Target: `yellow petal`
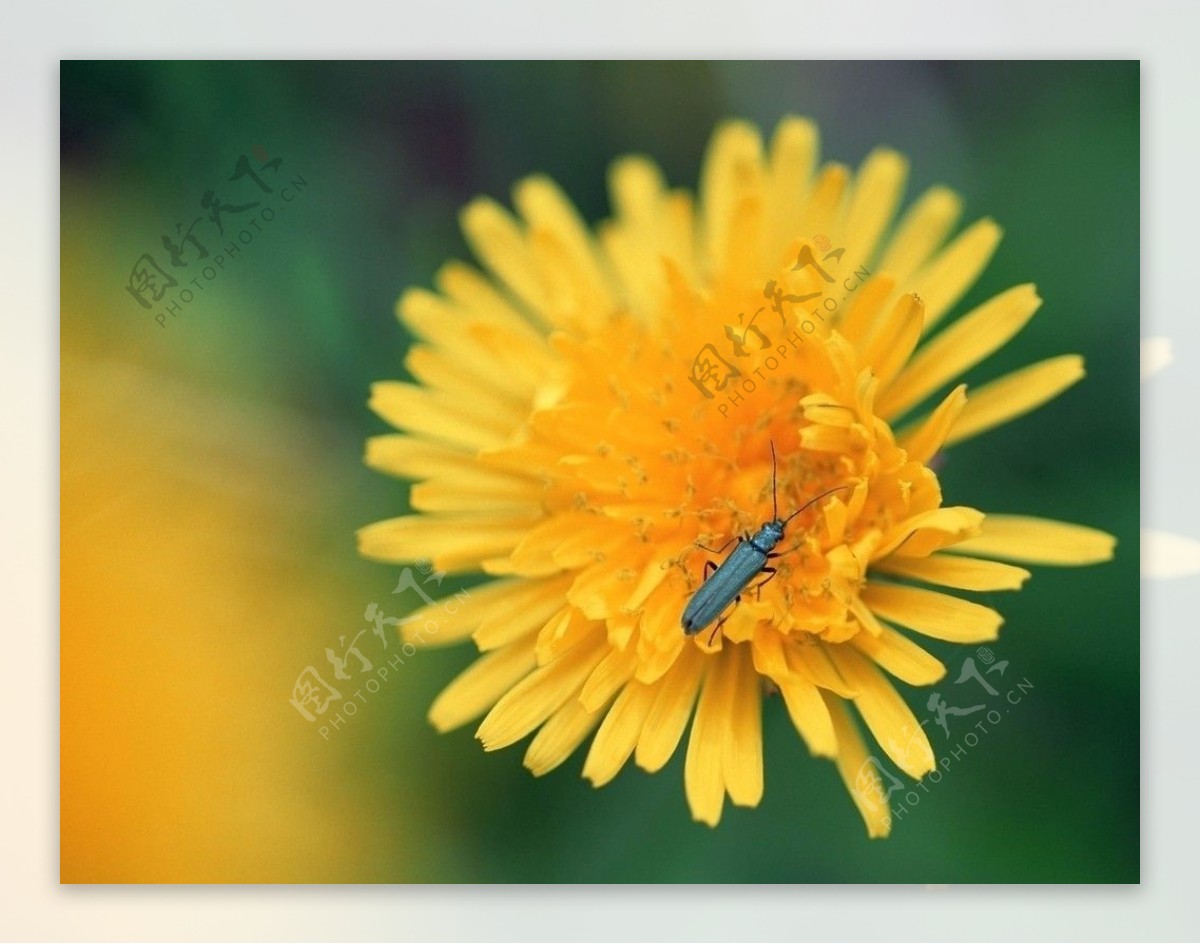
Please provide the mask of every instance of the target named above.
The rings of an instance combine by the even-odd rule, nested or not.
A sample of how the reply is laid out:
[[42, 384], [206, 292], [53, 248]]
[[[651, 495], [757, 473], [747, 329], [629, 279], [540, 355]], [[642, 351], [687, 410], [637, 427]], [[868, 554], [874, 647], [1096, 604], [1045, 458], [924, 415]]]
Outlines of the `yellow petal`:
[[371, 385], [370, 409], [396, 428], [449, 444], [474, 450], [503, 444], [513, 427], [502, 416], [490, 415], [467, 397], [429, 390], [415, 385], [398, 382], [378, 382]]
[[841, 699], [835, 696], [821, 693], [831, 718], [838, 744], [836, 764], [839, 773], [863, 819], [870, 839], [886, 837], [890, 833], [891, 819], [884, 788], [878, 773], [879, 760], [868, 754], [865, 744]]
[[819, 151], [819, 134], [815, 124], [808, 120], [789, 115], [779, 122], [772, 138], [769, 157], [769, 180], [767, 190], [766, 207], [768, 216], [767, 243], [768, 253], [773, 247], [786, 246], [799, 235], [816, 235], [797, 233], [798, 225], [809, 190]]
[[428, 715], [429, 719], [439, 732], [449, 731], [477, 718], [492, 707], [512, 686], [535, 668], [533, 641], [532, 637], [485, 655], [473, 663], [443, 690], [433, 702]]
[[625, 156], [614, 161], [609, 170], [609, 184], [611, 200], [617, 214], [629, 222], [636, 223], [652, 231], [656, 227], [666, 191], [665, 184], [661, 170], [653, 161], [641, 156]]
[[861, 349], [874, 331], [876, 323], [881, 319], [885, 304], [894, 296], [895, 280], [885, 274], [872, 277], [851, 295], [837, 324], [838, 331], [857, 348]]
[[789, 717], [813, 756], [835, 757], [837, 752], [837, 740], [826, 704], [817, 688], [793, 675], [778, 683]]
[[726, 654], [705, 660], [707, 668], [691, 729], [685, 761], [685, 792], [694, 819], [715, 827], [720, 818], [724, 801], [725, 787], [722, 762], [726, 732], [736, 686], [736, 664]]
[[881, 235], [893, 218], [903, 193], [908, 171], [908, 161], [900, 154], [888, 148], [879, 148], [870, 153], [858, 171], [846, 215], [845, 232], [845, 243], [848, 255], [856, 265], [868, 265], [874, 257], [877, 244]]
[[649, 597], [669, 576], [675, 556], [673, 549], [664, 549], [653, 556], [644, 567], [640, 576], [630, 595], [623, 604], [623, 610], [634, 611], [643, 606]]
[[912, 685], [931, 685], [945, 676], [946, 668], [940, 661], [907, 637], [889, 627], [884, 627], [879, 636], [875, 637], [860, 633], [850, 639], [853, 645], [892, 675]]
[[963, 540], [979, 533], [984, 516], [978, 510], [961, 506], [938, 507], [895, 524], [884, 541], [872, 553], [872, 560], [879, 560], [893, 554], [909, 557], [924, 557], [936, 550]]
[[584, 513], [560, 512], [544, 519], [531, 528], [512, 553], [514, 563], [523, 567], [535, 567], [554, 565], [564, 568], [577, 569], [616, 550], [628, 540], [628, 529], [599, 515]]
[[786, 662], [783, 642], [784, 638], [781, 633], [766, 625], [759, 625], [755, 630], [752, 641], [752, 653], [754, 669], [761, 675], [776, 681], [789, 677], [793, 674]]
[[683, 601], [672, 585], [664, 584], [647, 599], [638, 620], [639, 632], [637, 646], [639, 662], [636, 673], [637, 680], [648, 684], [656, 681], [675, 666], [682, 651], [694, 647], [681, 631], [680, 619], [683, 608]]
[[418, 479], [444, 474], [454, 475], [459, 473], [478, 469], [473, 452], [420, 438], [397, 433], [369, 437], [364, 461], [371, 468], [397, 476]]
[[673, 633], [664, 640], [652, 641], [644, 631], [638, 636], [637, 649], [639, 661], [635, 677], [639, 681], [649, 684], [657, 681], [676, 665], [681, 655], [687, 650], [696, 648], [692, 641], [684, 637], [677, 624], [678, 620], [673, 618], [672, 623]]
[[872, 334], [864, 352], [863, 362], [872, 367], [882, 389], [887, 389], [887, 384], [906, 363], [920, 338], [924, 322], [924, 305], [921, 299], [913, 293], [898, 299], [889, 315]]
[[862, 599], [878, 616], [934, 638], [963, 643], [972, 643], [996, 639], [1003, 620], [999, 613], [982, 605], [926, 589], [875, 583], [870, 583], [862, 591]]
[[811, 232], [804, 235], [827, 234], [831, 240], [834, 236], [829, 232], [840, 218], [846, 194], [850, 186], [851, 176], [848, 168], [843, 165], [831, 162], [825, 165], [817, 176], [801, 216], [805, 224]]
[[859, 434], [852, 428], [842, 428], [824, 425], [809, 425], [800, 430], [800, 444], [802, 448], [813, 451], [843, 455], [854, 451], [859, 442], [858, 438]]
[[688, 645], [682, 649], [671, 668], [656, 685], [657, 695], [639, 737], [635, 757], [637, 765], [648, 772], [655, 772], [667, 763], [675, 750], [691, 715], [701, 677], [701, 671], [707, 661], [695, 646]]
[[524, 759], [524, 764], [534, 776], [542, 776], [562, 764], [594, 729], [601, 719], [603, 710], [587, 710], [575, 699], [570, 699], [559, 708], [539, 730], [529, 744]]
[[568, 605], [563, 607], [547, 621], [538, 634], [536, 651], [538, 665], [545, 665], [555, 660], [565, 651], [589, 636], [596, 627], [596, 622], [589, 619], [574, 607]]
[[583, 770], [583, 775], [597, 787], [603, 786], [616, 776], [632, 754], [657, 694], [657, 687], [632, 681], [623, 689], [602, 722], [590, 749]]
[[938, 554], [923, 558], [907, 558], [894, 556], [873, 565], [874, 570], [948, 587], [976, 591], [1018, 590], [1030, 576], [1030, 572], [1021, 568], [995, 561], [957, 557], [946, 554]]
[[799, 643], [786, 646], [785, 650], [788, 667], [798, 676], [814, 686], [833, 692], [844, 697], [853, 697], [856, 693], [855, 688], [842, 677], [830, 659], [827, 647], [821, 643], [815, 645]]
[[[459, 306], [468, 320], [504, 329], [545, 353], [545, 337], [518, 308], [512, 305], [498, 289], [493, 281], [473, 266], [461, 261], [453, 260], [443, 265], [435, 275], [435, 281], [440, 291]], [[441, 346], [452, 349], [457, 347], [451, 334], [441, 325], [429, 320], [424, 326], [433, 329], [436, 325], [438, 332], [435, 336]]]
[[[546, 597], [561, 599], [564, 583], [560, 580], [496, 580], [438, 599], [412, 612], [406, 619], [401, 631], [404, 641], [429, 647], [441, 646], [459, 642], [470, 636], [486, 619], [506, 617], [515, 607], [522, 607]], [[397, 592], [406, 592], [413, 587], [404, 587], [403, 577]], [[428, 596], [428, 588], [419, 581], [415, 582]]]
[[636, 585], [636, 581], [644, 562], [642, 554], [638, 551], [600, 561], [585, 568], [579, 573], [567, 595], [569, 601], [591, 619], [602, 619], [619, 614], [622, 605]]
[[741, 204], [748, 199], [761, 199], [765, 177], [762, 142], [758, 129], [747, 121], [730, 121], [720, 126], [714, 133], [702, 168], [700, 182], [700, 204], [703, 209], [703, 226], [705, 253], [710, 274], [725, 271], [732, 251], [736, 249], [731, 240], [734, 222]]
[[[644, 324], [654, 325], [667, 285], [664, 257], [671, 257], [691, 277], [693, 262], [689, 245], [686, 251], [672, 244], [671, 219], [675, 202], [666, 192], [661, 170], [651, 161], [642, 157], [623, 157], [614, 162], [609, 171], [609, 188], [617, 219], [600, 224], [598, 229], [600, 241], [631, 312]], [[688, 226], [692, 225], [688, 208]]]
[[666, 288], [666, 279], [663, 266], [649, 264], [649, 256], [642, 245], [634, 241], [630, 233], [610, 222], [599, 225], [598, 234], [600, 244], [621, 288], [621, 294], [630, 313], [641, 323], [647, 325], [653, 324]]
[[925, 343], [891, 385], [884, 387], [877, 406], [880, 415], [890, 419], [912, 407], [1007, 343], [1029, 320], [1042, 304], [1033, 285], [1025, 284], [1009, 289], [979, 306]]
[[676, 276], [687, 280], [688, 284], [699, 284], [701, 280], [696, 216], [692, 196], [684, 191], [672, 191], [665, 199], [662, 217], [662, 248], [658, 256], [659, 267], [667, 271], [669, 281]]
[[957, 237], [936, 257], [906, 283], [902, 283], [904, 290], [917, 292], [926, 303], [925, 325], [927, 332], [958, 301], [975, 282], [995, 251], [1002, 234], [1000, 227], [991, 219], [982, 219], [971, 225]]
[[620, 689], [632, 679], [637, 663], [636, 648], [630, 647], [623, 651], [613, 649], [590, 675], [581, 692], [579, 700], [582, 705], [589, 710], [597, 710], [602, 706]]
[[410, 495], [410, 504], [414, 510], [429, 512], [480, 512], [485, 511], [538, 516], [542, 513], [545, 488], [541, 483], [521, 479], [477, 467], [452, 477], [443, 477], [413, 484]]
[[1032, 517], [988, 514], [984, 520], [982, 534], [953, 546], [955, 552], [1035, 564], [1072, 566], [1098, 563], [1112, 559], [1116, 541], [1111, 535], [1086, 526]]
[[719, 658], [728, 659], [731, 663], [733, 693], [726, 724], [722, 762], [726, 787], [733, 803], [742, 806], [756, 806], [761, 800], [763, 792], [763, 758], [760, 679], [754, 668], [749, 645], [726, 646], [726, 653]]
[[971, 392], [968, 403], [947, 439], [947, 445], [962, 441], [1005, 423], [1035, 409], [1057, 396], [1085, 376], [1083, 358], [1077, 355], [1063, 355], [1030, 366], [1006, 375]]
[[464, 514], [442, 516], [424, 515], [403, 516], [367, 525], [357, 532], [359, 553], [368, 558], [395, 563], [413, 562], [426, 558], [432, 559], [436, 568], [450, 573], [473, 570], [484, 560], [510, 552], [537, 518], [529, 515], [501, 516], [480, 513]]
[[473, 390], [476, 397], [486, 399], [499, 415], [503, 416], [508, 425], [517, 426], [528, 413], [528, 394], [511, 382], [500, 384], [492, 382], [490, 377], [475, 370], [470, 359], [461, 357], [458, 349], [446, 350], [423, 344], [412, 344], [405, 355], [404, 366], [425, 387], [450, 393], [455, 396], [461, 396], [463, 390]]
[[882, 634], [884, 626], [859, 597], [855, 596], [850, 599], [850, 609], [861, 627], [865, 630], [867, 635], [878, 636]]
[[546, 374], [549, 354], [544, 339], [521, 319], [513, 318], [524, 327], [515, 327], [503, 318], [468, 308], [423, 289], [408, 289], [397, 302], [397, 315], [413, 334], [429, 341], [441, 350], [452, 353], [453, 358], [492, 388], [509, 391], [514, 398], [527, 399]]
[[507, 645], [516, 640], [540, 630], [562, 610], [565, 594], [571, 584], [571, 575], [567, 574], [541, 581], [527, 580], [506, 595], [503, 607], [494, 602], [472, 636], [480, 651], [487, 651]]
[[475, 734], [487, 751], [497, 750], [515, 743], [544, 722], [568, 700], [575, 697], [587, 676], [603, 656], [606, 649], [603, 633], [598, 631], [590, 638], [566, 651], [558, 660], [536, 669], [506, 693], [487, 715]]
[[575, 207], [554, 181], [543, 175], [536, 175], [520, 182], [514, 190], [514, 203], [532, 229], [548, 232], [564, 248], [571, 264], [588, 291], [596, 295], [600, 309], [614, 309], [616, 302], [610, 284], [603, 271], [590, 232]]
[[910, 429], [906, 429], [897, 434], [897, 442], [908, 454], [910, 459], [926, 465], [944, 445], [967, 403], [966, 384], [957, 386], [928, 416], [916, 422]]
[[589, 334], [604, 327], [618, 311], [617, 304], [609, 300], [609, 292], [592, 287], [593, 276], [582, 270], [578, 261], [555, 233], [540, 229], [533, 229], [529, 234], [529, 245], [534, 264], [543, 280], [547, 309], [557, 329], [583, 334]]
[[961, 211], [961, 200], [951, 191], [939, 185], [926, 191], [902, 217], [876, 268], [879, 272], [888, 274], [898, 281], [905, 280], [939, 248], [952, 229]]
[[638, 629], [639, 617], [638, 613], [623, 613], [608, 620], [606, 624], [607, 633], [610, 646], [620, 651], [624, 651], [630, 647], [630, 643]]
[[879, 745], [898, 766], [915, 779], [919, 779], [935, 767], [935, 758], [924, 729], [897, 691], [872, 663], [852, 647], [841, 645], [830, 647], [832, 657], [841, 672], [859, 691], [854, 702]]
[[503, 282], [524, 305], [547, 326], [554, 326], [554, 319], [550, 312], [543, 277], [537, 268], [524, 233], [514, 218], [497, 203], [489, 198], [478, 197], [466, 206], [460, 216], [461, 227], [474, 254], [499, 280]]

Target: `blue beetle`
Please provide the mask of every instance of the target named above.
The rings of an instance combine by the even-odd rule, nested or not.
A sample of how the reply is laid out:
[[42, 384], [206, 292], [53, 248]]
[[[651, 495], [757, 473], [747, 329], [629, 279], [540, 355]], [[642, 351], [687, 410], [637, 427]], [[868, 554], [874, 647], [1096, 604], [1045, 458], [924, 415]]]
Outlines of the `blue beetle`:
[[[779, 518], [776, 493], [776, 454], [771, 441], [773, 518], [761, 526], [756, 534], [732, 538], [718, 549], [700, 548], [719, 554], [735, 539], [739, 544], [719, 566], [710, 560], [705, 562], [705, 579], [685, 607], [681, 621], [685, 635], [696, 635], [717, 619], [731, 603], [738, 604], [742, 592], [760, 572], [768, 576], [753, 588], [759, 591], [776, 574], [776, 569], [766, 565], [768, 560], [780, 556], [772, 550], [784, 537], [787, 523], [823, 498], [840, 490], [848, 490], [850, 486], [839, 486], [817, 495], [785, 519]], [[719, 620], [713, 634], [714, 638], [729, 615]]]

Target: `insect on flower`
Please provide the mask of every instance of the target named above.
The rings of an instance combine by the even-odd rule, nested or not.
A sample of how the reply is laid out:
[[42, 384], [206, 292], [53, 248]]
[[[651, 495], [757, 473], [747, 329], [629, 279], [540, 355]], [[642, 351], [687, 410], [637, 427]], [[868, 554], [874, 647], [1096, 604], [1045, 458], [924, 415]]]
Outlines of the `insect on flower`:
[[[816, 125], [789, 116], [767, 142], [747, 121], [725, 122], [714, 132], [697, 194], [673, 187], [648, 157], [621, 157], [611, 169], [612, 216], [590, 227], [558, 185], [539, 175], [516, 184], [513, 214], [490, 198], [476, 198], [463, 211], [463, 227], [482, 268], [451, 260], [438, 272], [436, 291], [410, 287], [397, 306], [415, 341], [404, 361], [414, 380], [374, 385], [371, 406], [396, 429], [368, 441], [367, 464], [412, 481], [411, 512], [359, 531], [362, 554], [398, 565], [425, 558], [445, 573], [482, 575], [468, 606], [440, 599], [413, 614], [401, 632], [410, 645], [473, 644], [480, 656], [435, 699], [428, 717], [441, 732], [474, 723], [485, 751], [505, 749], [529, 737], [524, 764], [539, 777], [558, 767], [590, 740], [581, 773], [598, 787], [613, 781], [629, 763], [656, 773], [682, 750], [685, 795], [694, 819], [716, 826], [726, 802], [755, 807], [764, 795], [762, 714], [783, 707], [809, 753], [832, 761], [871, 837], [886, 837], [892, 825], [875, 751], [917, 781], [937, 764], [924, 727], [895, 685], [929, 686], [947, 671], [921, 637], [973, 645], [997, 639], [1002, 613], [959, 594], [1019, 589], [1032, 574], [1018, 564], [1085, 565], [1111, 559], [1115, 540], [1099, 530], [1061, 521], [991, 513], [967, 505], [938, 478], [935, 455], [1036, 409], [1084, 377], [1082, 358], [1064, 354], [969, 388], [957, 379], [1012, 339], [1042, 305], [1033, 284], [1017, 284], [962, 314], [956, 308], [1000, 243], [1000, 226], [985, 218], [954, 235], [962, 200], [945, 187], [933, 186], [900, 214], [908, 161], [889, 147], [871, 152], [858, 172], [820, 158]], [[680, 549], [745, 535], [706, 580], [679, 561]], [[764, 520], [766, 443], [788, 515]], [[805, 520], [802, 549], [775, 562], [770, 555]], [[780, 322], [748, 315], [763, 306], [764, 286], [781, 300]], [[807, 261], [824, 244], [845, 252], [817, 269]], [[438, 621], [437, 640], [417, 638], [425, 617]], [[720, 624], [720, 647], [704, 644], [713, 623]]]
[[720, 566], [710, 560], [705, 562], [705, 579], [685, 607], [681, 622], [686, 635], [692, 636], [700, 632], [714, 621], [719, 620], [709, 640], [710, 644], [728, 617], [721, 615], [731, 603], [740, 603], [741, 594], [758, 574], [768, 575], [752, 588], [757, 592], [776, 575], [776, 568], [767, 565], [767, 561], [792, 551], [775, 553], [773, 549], [784, 537], [787, 524], [818, 501], [838, 491], [849, 490], [849, 486], [839, 486], [825, 491], [811, 499], [785, 519], [781, 519], [778, 512], [776, 455], [773, 440], [771, 446], [773, 516], [753, 535], [734, 536], [719, 548], [713, 549], [697, 544], [702, 550], [719, 555], [736, 539], [740, 543]]

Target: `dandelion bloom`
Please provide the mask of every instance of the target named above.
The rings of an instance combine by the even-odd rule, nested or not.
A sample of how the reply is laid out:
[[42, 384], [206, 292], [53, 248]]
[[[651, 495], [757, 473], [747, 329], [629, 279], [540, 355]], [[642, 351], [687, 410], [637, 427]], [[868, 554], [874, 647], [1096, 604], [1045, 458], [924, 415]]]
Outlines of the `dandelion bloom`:
[[[1030, 575], [1019, 563], [1077, 565], [1110, 559], [1114, 539], [1079, 525], [990, 513], [946, 502], [930, 461], [942, 450], [1037, 408], [1084, 376], [1080, 356], [1056, 356], [971, 390], [953, 381], [1018, 333], [1042, 303], [1032, 285], [1015, 285], [936, 331], [988, 262], [1001, 236], [996, 223], [982, 219], [953, 236], [961, 201], [942, 186], [929, 189], [895, 221], [908, 165], [901, 154], [877, 149], [855, 174], [836, 162], [818, 166], [817, 130], [805, 119], [787, 118], [765, 148], [755, 127], [734, 121], [716, 130], [703, 167], [698, 197], [667, 187], [652, 161], [628, 156], [610, 169], [613, 218], [591, 231], [555, 183], [536, 175], [515, 186], [513, 215], [489, 198], [476, 199], [462, 212], [463, 231], [484, 269], [450, 261], [436, 275], [437, 292], [409, 289], [398, 303], [399, 316], [417, 338], [404, 363], [416, 382], [375, 383], [370, 406], [400, 432], [371, 438], [365, 460], [375, 469], [412, 480], [411, 514], [370, 525], [359, 533], [362, 554], [396, 564], [427, 558], [446, 573], [481, 572], [490, 578], [454, 608], [435, 601], [405, 627], [411, 642], [435, 646], [471, 639], [483, 654], [434, 701], [429, 719], [442, 732], [484, 717], [476, 736], [492, 751], [532, 735], [524, 763], [537, 776], [556, 768], [592, 734], [582, 774], [600, 787], [632, 758], [647, 772], [663, 768], [687, 733], [684, 789], [694, 818], [716, 825], [725, 800], [755, 806], [763, 793], [761, 717], [764, 694], [776, 693], [811, 754], [833, 759], [873, 837], [887, 834], [891, 821], [860, 721], [896, 767], [919, 779], [936, 764], [926, 734], [888, 676], [919, 687], [941, 679], [946, 668], [919, 644], [920, 635], [971, 645], [996, 638], [1002, 616], [951, 591], [1017, 590]], [[772, 579], [733, 608], [718, 632], [685, 636], [680, 615], [705, 576], [706, 546], [755, 531], [773, 516], [771, 445], [779, 455], [777, 497], [781, 517], [839, 486], [790, 523]]]

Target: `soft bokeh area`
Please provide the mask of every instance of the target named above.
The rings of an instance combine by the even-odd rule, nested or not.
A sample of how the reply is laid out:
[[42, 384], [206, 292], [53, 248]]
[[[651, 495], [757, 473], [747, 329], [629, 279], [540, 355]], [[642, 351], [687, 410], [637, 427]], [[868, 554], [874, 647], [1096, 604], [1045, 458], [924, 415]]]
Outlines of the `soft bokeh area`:
[[[1131, 882], [1139, 880], [1138, 346], [1139, 334], [1139, 76], [1137, 63], [65, 63], [62, 65], [61, 488], [61, 879], [66, 882]], [[950, 717], [951, 738], [930, 722], [934, 751], [951, 757], [939, 782], [906, 783], [890, 799], [906, 807], [887, 841], [869, 841], [831, 763], [810, 758], [777, 700], [765, 704], [765, 797], [759, 809], [728, 808], [716, 831], [692, 822], [682, 792], [682, 752], [657, 776], [630, 767], [602, 791], [581, 780], [582, 753], [540, 780], [528, 775], [519, 749], [485, 755], [469, 728], [438, 736], [424, 719], [431, 700], [473, 656], [468, 647], [405, 654], [393, 628], [418, 598], [393, 592], [401, 571], [356, 556], [354, 529], [406, 510], [407, 484], [370, 472], [361, 462], [365, 438], [388, 429], [365, 408], [371, 381], [402, 378], [407, 338], [392, 309], [405, 286], [427, 285], [444, 259], [467, 256], [456, 214], [474, 194], [507, 200], [511, 184], [534, 171], [554, 176], [592, 222], [607, 216], [606, 166], [628, 151], [653, 155], [673, 185], [694, 187], [706, 140], [720, 119], [744, 116], [768, 131], [788, 112], [817, 120], [825, 156], [856, 165], [879, 143], [911, 158], [910, 194], [942, 182], [964, 195], [965, 221], [991, 215], [1006, 229], [999, 253], [958, 312], [1013, 284], [1034, 281], [1046, 304], [1014, 342], [966, 378], [975, 383], [1056, 354], [1083, 353], [1089, 378], [1032, 416], [952, 450], [941, 471], [947, 503], [1082, 522], [1118, 536], [1116, 560], [1096, 568], [1037, 568], [1022, 593], [979, 595], [1007, 619], [991, 655], [1009, 663], [994, 697], [956, 673], [971, 650], [932, 644], [952, 672], [936, 689], [953, 705], [987, 704], [1004, 718], [970, 743], [975, 717]], [[176, 314], [145, 306], [160, 272], [130, 292], [131, 273], [143, 253], [195, 288]], [[309, 666], [344, 696], [320, 714], [320, 687], [304, 691]], [[898, 686], [921, 719], [931, 690]], [[341, 683], [325, 649], [347, 662]], [[226, 232], [212, 239], [214, 206]]]

